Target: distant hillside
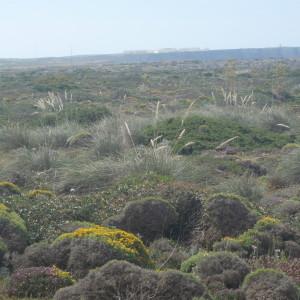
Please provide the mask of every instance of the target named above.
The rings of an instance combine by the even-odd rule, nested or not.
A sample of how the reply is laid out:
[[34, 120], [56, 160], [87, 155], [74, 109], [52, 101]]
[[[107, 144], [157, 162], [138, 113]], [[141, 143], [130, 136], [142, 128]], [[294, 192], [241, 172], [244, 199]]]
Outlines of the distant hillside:
[[91, 64], [114, 63], [144, 63], [176, 61], [205, 61], [228, 60], [232, 59], [241, 60], [281, 59], [291, 59], [300, 58], [300, 47], [279, 47], [275, 48], [262, 48], [240, 49], [219, 50], [187, 51], [182, 51], [151, 53], [128, 53], [118, 54], [96, 55], [85, 55], [69, 57], [46, 58], [28, 59], [0, 59], [0, 67], [14, 67], [37, 66], [45, 66], [76, 65]]

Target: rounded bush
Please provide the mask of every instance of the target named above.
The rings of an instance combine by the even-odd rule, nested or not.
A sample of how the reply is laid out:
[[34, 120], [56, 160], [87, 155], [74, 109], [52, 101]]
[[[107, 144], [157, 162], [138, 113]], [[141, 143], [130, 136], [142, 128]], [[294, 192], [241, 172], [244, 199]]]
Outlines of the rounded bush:
[[54, 266], [55, 267], [42, 267], [28, 268], [20, 269], [13, 273], [10, 279], [8, 286], [8, 292], [9, 296], [20, 297], [52, 297], [58, 289], [71, 285], [75, 282], [74, 281], [70, 274], [61, 270]]
[[257, 219], [256, 215], [254, 214], [248, 206], [248, 203], [242, 198], [233, 194], [224, 194], [222, 193], [213, 195], [208, 201], [207, 208], [208, 219], [211, 224], [220, 232], [222, 236], [236, 236], [254, 225]]
[[191, 300], [204, 294], [205, 288], [198, 280], [190, 275], [175, 271], [158, 272], [144, 269], [124, 261], [111, 261], [102, 267], [92, 271], [84, 278], [74, 285], [60, 290], [56, 293], [54, 299], [59, 300], [71, 299], [74, 300], [87, 299], [91, 300], [132, 299], [160, 299], [169, 300], [180, 299]]
[[51, 266], [55, 264], [55, 258], [51, 245], [44, 241], [37, 243], [35, 243], [27, 247], [26, 248], [22, 254], [17, 254], [13, 256], [12, 261], [13, 268], [16, 270], [16, 269], [33, 267], [38, 267], [45, 266], [43, 267]]
[[26, 246], [27, 242], [27, 231], [24, 220], [20, 217], [14, 212], [4, 205], [0, 203], [0, 236], [3, 240], [7, 246], [8, 250], [11, 252], [22, 252]]
[[164, 200], [153, 198], [147, 198], [142, 200], [134, 201], [128, 203], [121, 214], [110, 218], [105, 223], [106, 225], [113, 226], [140, 235], [145, 242], [150, 242], [161, 237], [168, 236], [172, 225], [176, 224], [178, 217], [174, 207]]
[[138, 237], [133, 234], [118, 229], [99, 226], [87, 228], [80, 228], [70, 233], [66, 233], [60, 236], [53, 242], [52, 247], [56, 265], [63, 269], [70, 271], [77, 277], [82, 277], [86, 275], [90, 269], [104, 265], [107, 262], [113, 259], [126, 260], [139, 265], [149, 267], [153, 265], [149, 257], [148, 252], [143, 243]]
[[187, 271], [193, 270], [191, 271], [196, 274], [209, 285], [210, 282], [219, 281], [223, 287], [228, 288], [238, 288], [244, 278], [249, 272], [249, 268], [247, 264], [240, 258], [236, 255], [232, 253], [228, 252], [201, 252], [196, 255], [190, 258], [182, 264], [182, 270]]
[[248, 275], [245, 279], [243, 285], [243, 289], [245, 293], [246, 300], [261, 300], [259, 299], [272, 300], [276, 299], [285, 300], [298, 300], [300, 296], [299, 291], [296, 285], [283, 273], [279, 271], [272, 269], [259, 269], [254, 272]]

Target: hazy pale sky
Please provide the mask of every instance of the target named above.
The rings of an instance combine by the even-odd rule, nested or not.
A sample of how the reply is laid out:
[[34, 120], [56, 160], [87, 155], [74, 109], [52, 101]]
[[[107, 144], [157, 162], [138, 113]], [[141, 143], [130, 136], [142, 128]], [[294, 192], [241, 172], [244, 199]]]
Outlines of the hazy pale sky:
[[25, 57], [64, 56], [71, 55], [88, 54], [114, 53], [130, 50], [167, 48], [181, 48], [196, 47], [213, 49], [232, 48], [285, 46], [300, 46], [300, 0], [0, 0], [0, 57]]

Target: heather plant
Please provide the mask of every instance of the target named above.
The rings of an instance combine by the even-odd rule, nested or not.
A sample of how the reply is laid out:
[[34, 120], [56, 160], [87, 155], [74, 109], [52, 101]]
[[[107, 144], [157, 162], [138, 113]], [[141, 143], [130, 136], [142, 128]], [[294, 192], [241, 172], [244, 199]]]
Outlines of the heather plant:
[[54, 266], [52, 267], [37, 267], [20, 269], [14, 272], [11, 277], [8, 286], [8, 293], [10, 296], [23, 297], [31, 297], [35, 298], [40, 297], [52, 297], [58, 289], [74, 284], [74, 280], [68, 272], [65, 272]]
[[272, 269], [257, 269], [257, 270], [249, 274], [245, 279], [243, 283], [243, 289], [245, 292], [246, 300], [255, 300], [264, 299], [269, 300], [274, 299], [291, 300], [295, 300], [299, 299], [299, 290], [295, 283], [288, 277], [283, 273], [279, 271]]
[[171, 270], [158, 272], [151, 270], [143, 269], [137, 266], [124, 261], [118, 261], [114, 260], [109, 262], [102, 267], [92, 271], [84, 278], [74, 285], [60, 290], [55, 294], [54, 299], [59, 300], [70, 299], [79, 300], [87, 297], [91, 300], [95, 300], [99, 299], [108, 300], [116, 298], [125, 299], [143, 299], [147, 300], [154, 299], [164, 299], [168, 300], [179, 299], [184, 299], [191, 300], [197, 297], [201, 297], [205, 292], [205, 287], [198, 279], [189, 274], [185, 274], [178, 271]]

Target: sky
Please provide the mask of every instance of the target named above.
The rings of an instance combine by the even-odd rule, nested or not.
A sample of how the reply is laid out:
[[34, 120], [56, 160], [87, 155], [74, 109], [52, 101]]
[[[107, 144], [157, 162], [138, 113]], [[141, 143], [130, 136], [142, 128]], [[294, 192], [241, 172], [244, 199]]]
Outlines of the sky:
[[0, 0], [0, 58], [21, 58], [116, 53], [128, 50], [156, 49], [165, 48], [199, 48], [220, 49], [289, 46], [300, 46], [300, 0]]

